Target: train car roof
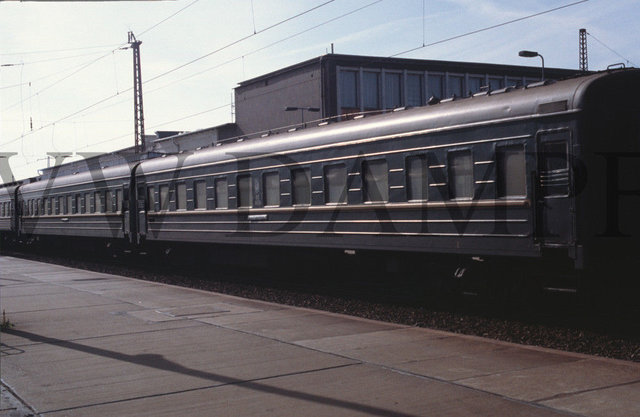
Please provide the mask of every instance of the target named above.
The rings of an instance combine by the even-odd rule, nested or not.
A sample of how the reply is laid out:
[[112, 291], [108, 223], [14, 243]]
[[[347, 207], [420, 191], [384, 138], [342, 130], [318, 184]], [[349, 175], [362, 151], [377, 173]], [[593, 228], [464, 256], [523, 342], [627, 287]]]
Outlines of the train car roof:
[[555, 82], [534, 83], [524, 87], [477, 94], [472, 97], [389, 113], [286, 133], [204, 149], [199, 151], [143, 161], [136, 173], [142, 175], [157, 172], [271, 154], [278, 154], [367, 138], [387, 138], [428, 133], [434, 131], [521, 118], [531, 118], [549, 114], [575, 111], [583, 108], [587, 89], [594, 83], [604, 79], [618, 77], [640, 77], [640, 70], [632, 69], [606, 71]]
[[50, 179], [39, 181], [21, 186], [19, 191], [23, 193], [48, 189], [52, 190], [58, 188], [84, 184], [99, 184], [104, 182], [121, 178], [124, 179], [129, 179], [131, 174], [131, 167], [126, 164], [116, 166], [69, 175], [51, 177]]

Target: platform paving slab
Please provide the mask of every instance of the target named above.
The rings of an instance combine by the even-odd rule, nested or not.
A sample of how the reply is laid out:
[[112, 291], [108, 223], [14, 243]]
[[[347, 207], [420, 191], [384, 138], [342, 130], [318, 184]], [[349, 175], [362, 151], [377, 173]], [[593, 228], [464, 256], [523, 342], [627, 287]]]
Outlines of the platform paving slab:
[[480, 338], [385, 323], [136, 280], [0, 256], [0, 304], [16, 327], [0, 336], [2, 380], [42, 416], [152, 416], [199, 415], [232, 416], [368, 415], [391, 416], [640, 416], [640, 364], [521, 346]]

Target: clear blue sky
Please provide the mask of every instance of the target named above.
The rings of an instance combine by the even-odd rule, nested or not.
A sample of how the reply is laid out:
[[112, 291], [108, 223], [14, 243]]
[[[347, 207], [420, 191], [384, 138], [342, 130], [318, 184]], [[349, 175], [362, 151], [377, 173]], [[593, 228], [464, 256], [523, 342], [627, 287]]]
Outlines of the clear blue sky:
[[[17, 178], [31, 176], [46, 165], [45, 152], [106, 152], [133, 145], [132, 62], [131, 51], [118, 49], [126, 43], [130, 29], [141, 39], [146, 130], [196, 130], [232, 121], [232, 90], [238, 82], [326, 53], [333, 42], [336, 53], [382, 56], [390, 56], [426, 45], [401, 57], [537, 66], [538, 61], [517, 57], [518, 50], [529, 49], [543, 53], [547, 67], [578, 68], [578, 29], [588, 29], [589, 69], [597, 70], [622, 61], [629, 66], [640, 66], [640, 2], [636, 0], [595, 0], [583, 1], [542, 0], [517, 2], [502, 0], [262, 0], [179, 0], [175, 1], [37, 2], [0, 1], [0, 65], [0, 114], [0, 152], [18, 152], [10, 161]], [[497, 27], [442, 43], [427, 45], [493, 26]], [[561, 9], [526, 18], [555, 8]]]

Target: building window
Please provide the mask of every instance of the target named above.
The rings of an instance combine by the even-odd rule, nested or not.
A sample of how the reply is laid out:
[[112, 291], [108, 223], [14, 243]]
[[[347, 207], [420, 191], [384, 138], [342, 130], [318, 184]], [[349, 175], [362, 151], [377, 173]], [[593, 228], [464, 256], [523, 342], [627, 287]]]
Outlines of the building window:
[[522, 86], [522, 78], [509, 77], [508, 79], [507, 77], [507, 86], [513, 86], [518, 87]]
[[252, 203], [251, 199], [252, 195], [252, 184], [250, 175], [237, 175], [237, 203], [238, 207], [246, 207], [244, 208], [252, 207]]
[[489, 77], [489, 86], [490, 90], [497, 90], [503, 88], [504, 88], [504, 78], [502, 77]]
[[402, 107], [402, 91], [401, 86], [402, 74], [398, 73], [390, 73], [386, 72], [385, 75], [385, 108], [390, 109]]
[[466, 96], [464, 88], [464, 77], [457, 75], [449, 75], [448, 80], [449, 87], [448, 96], [451, 97], [455, 96], [458, 97], [464, 97]]
[[406, 90], [407, 104], [409, 106], [421, 106], [424, 104], [423, 93], [423, 76], [419, 74], [408, 74], [407, 77], [407, 92]]
[[425, 155], [419, 155], [417, 156], [412, 156], [407, 158], [406, 163], [407, 197], [408, 201], [413, 201], [428, 200], [427, 160]]
[[220, 178], [215, 180], [214, 186], [215, 188], [215, 209], [224, 209], [228, 208], [228, 183], [226, 178]]
[[263, 175], [264, 204], [266, 206], [280, 206], [280, 177], [278, 172], [268, 172]]
[[525, 156], [524, 147], [521, 145], [515, 145], [513, 146], [506, 146], [498, 147], [496, 152], [497, 174], [497, 191], [498, 197], [522, 197], [526, 195], [526, 177]]
[[449, 174], [450, 196], [453, 199], [472, 199], [474, 194], [473, 165], [471, 151], [467, 150], [463, 151], [450, 152], [449, 156]]
[[160, 209], [161, 211], [165, 211], [169, 209], [169, 186], [165, 184], [166, 185], [160, 185], [159, 188], [159, 195]]
[[363, 74], [363, 99], [364, 109], [367, 110], [380, 109], [380, 74], [376, 72], [366, 72], [366, 70]]
[[186, 210], [187, 206], [187, 199], [186, 184], [184, 183], [178, 183], [176, 186], [176, 206], [177, 210]]
[[375, 160], [373, 161], [367, 161], [363, 162], [362, 167], [364, 175], [363, 180], [363, 185], [364, 201], [369, 202], [385, 202], [389, 200], [388, 171], [386, 160]]
[[435, 97], [440, 99], [444, 97], [444, 76], [440, 74], [428, 74], [428, 95], [431, 97]]
[[311, 201], [311, 186], [310, 188], [311, 180], [310, 169], [306, 168], [302, 169], [295, 169], [291, 171], [292, 189], [292, 199], [294, 205], [310, 205]]
[[473, 94], [481, 91], [481, 89], [484, 84], [484, 77], [476, 76], [469, 76], [468, 79], [468, 87], [469, 93]]
[[207, 200], [206, 183], [204, 180], [194, 181], [194, 193], [195, 201], [194, 203], [195, 209], [207, 209]]
[[359, 111], [358, 92], [358, 71], [342, 70], [340, 73], [340, 93], [341, 107], [350, 111]]
[[347, 192], [346, 183], [347, 175], [346, 166], [342, 164], [326, 166], [324, 168], [325, 194], [326, 203], [346, 203]]

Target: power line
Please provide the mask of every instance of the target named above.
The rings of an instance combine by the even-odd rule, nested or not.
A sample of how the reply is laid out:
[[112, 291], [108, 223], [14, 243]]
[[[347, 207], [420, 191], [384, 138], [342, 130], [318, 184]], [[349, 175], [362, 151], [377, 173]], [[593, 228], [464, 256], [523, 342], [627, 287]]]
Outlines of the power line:
[[144, 34], [154, 29], [158, 26], [167, 21], [175, 16], [193, 5], [199, 1], [200, 0], [195, 0], [190, 3], [177, 11], [159, 22], [155, 24], [143, 31], [138, 34], [138, 37], [140, 37]]
[[[295, 15], [280, 21], [272, 25], [260, 30], [255, 34], [251, 34], [193, 60], [172, 69], [156, 76], [146, 81], [145, 84], [175, 71], [230, 47], [254, 36], [279, 26], [283, 24], [320, 8], [335, 1], [336, 0], [330, 0]], [[37, 132], [56, 123], [66, 120], [113, 98], [120, 94], [116, 94], [104, 98], [90, 105], [61, 118], [54, 122], [47, 124], [1, 144], [0, 146], [8, 145], [17, 141], [27, 136]], [[87, 66], [109, 55], [112, 51], [87, 64]], [[84, 66], [63, 79], [68, 78], [86, 67]], [[23, 99], [20, 102], [2, 110], [6, 110], [14, 106], [22, 103]], [[47, 87], [47, 89], [63, 80], [61, 80]], [[133, 90], [130, 88], [122, 92]], [[44, 91], [42, 90], [34, 94], [34, 95]]]
[[428, 47], [447, 42], [465, 37], [514, 23], [556, 11], [589, 1], [590, 0], [581, 0], [575, 2], [526, 16], [490, 26], [451, 37], [417, 47], [389, 56], [394, 57], [419, 50]]
[[44, 50], [34, 51], [20, 52], [4, 53], [0, 53], [0, 56], [21, 55], [40, 54], [60, 52], [64, 52], [82, 50], [90, 49], [107, 48], [113, 48], [119, 45], [114, 44], [112, 45], [90, 46], [91, 47], [68, 48], [62, 49]]
[[[360, 11], [383, 1], [384, 0], [377, 0], [368, 4], [333, 18], [327, 20], [311, 27], [286, 37], [264, 46], [256, 49], [203, 70], [165, 84], [154, 89], [146, 90], [145, 95], [147, 95], [175, 84], [203, 74], [207, 72], [224, 66], [237, 61], [247, 56], [257, 53], [310, 31], [348, 16], [356, 13]], [[106, 106], [88, 113], [83, 114], [83, 116], [98, 111], [100, 111], [129, 100], [123, 100], [115, 103], [112, 103]], [[131, 91], [132, 87], [121, 92], [119, 93], [125, 93]], [[145, 81], [143, 85], [147, 82]]]
[[288, 18], [282, 20], [272, 25], [246, 36], [232, 42], [208, 53], [160, 74], [148, 79], [145, 83], [150, 82], [165, 76], [178, 70], [201, 60], [231, 47], [264, 32], [268, 31], [294, 19], [295, 19], [334, 2], [336, 0], [329, 0], [325, 2]]
[[[27, 100], [49, 89], [62, 82], [92, 65], [97, 62], [111, 55], [115, 50], [120, 48], [115, 48], [117, 49], [112, 50], [106, 54], [102, 55], [99, 57], [83, 64], [76, 70], [64, 77], [60, 79], [30, 95], [26, 98], [20, 100], [20, 101], [6, 107], [1, 110], [5, 111], [14, 107], [23, 103], [23, 101]], [[120, 46], [126, 45], [125, 43]]]
[[616, 55], [624, 60], [629, 64], [633, 65], [634, 67], [638, 67], [638, 65], [637, 65], [613, 49], [597, 38], [591, 33], [587, 31], [587, 35], [588, 35], [607, 49]]
[[[77, 55], [76, 55], [60, 57], [43, 59], [34, 61], [22, 62], [17, 65], [27, 65], [43, 63], [63, 60], [76, 58], [94, 55], [100, 54], [102, 52], [93, 52], [89, 53]], [[1, 65], [9, 65], [7, 64], [0, 64]]]

